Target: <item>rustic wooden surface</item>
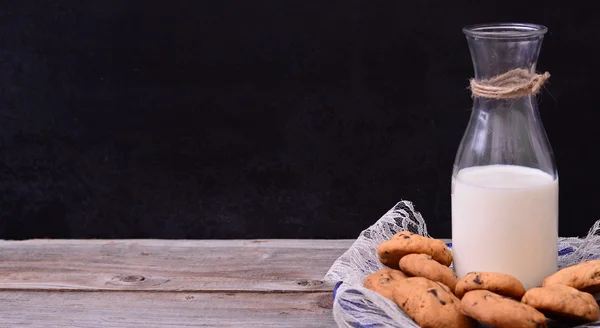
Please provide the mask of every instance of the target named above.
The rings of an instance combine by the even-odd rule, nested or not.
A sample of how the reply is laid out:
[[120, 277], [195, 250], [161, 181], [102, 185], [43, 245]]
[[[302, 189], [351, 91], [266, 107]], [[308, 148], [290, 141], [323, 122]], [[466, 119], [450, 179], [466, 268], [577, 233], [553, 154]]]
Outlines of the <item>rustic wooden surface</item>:
[[0, 327], [277, 327], [335, 327], [331, 313], [332, 287], [320, 281], [332, 263], [352, 244], [351, 240], [214, 240], [208, 241], [124, 240], [29, 240], [25, 241], [0, 241]]

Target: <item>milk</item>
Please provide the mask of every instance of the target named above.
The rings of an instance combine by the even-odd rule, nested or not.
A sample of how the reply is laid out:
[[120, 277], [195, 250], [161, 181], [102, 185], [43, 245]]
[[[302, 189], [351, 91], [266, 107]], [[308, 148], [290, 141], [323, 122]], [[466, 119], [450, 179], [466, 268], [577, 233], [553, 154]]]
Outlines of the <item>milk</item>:
[[558, 225], [558, 180], [540, 170], [521, 166], [503, 165], [489, 165], [462, 169], [452, 179], [452, 235], [455, 273], [460, 277], [472, 271], [487, 271], [511, 274], [520, 280], [526, 289], [541, 285], [542, 280], [557, 271]]

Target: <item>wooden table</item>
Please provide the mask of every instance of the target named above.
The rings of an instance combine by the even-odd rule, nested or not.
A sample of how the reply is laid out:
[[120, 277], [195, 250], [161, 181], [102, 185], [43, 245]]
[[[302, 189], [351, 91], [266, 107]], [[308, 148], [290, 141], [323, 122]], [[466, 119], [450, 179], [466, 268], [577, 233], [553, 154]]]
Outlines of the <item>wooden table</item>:
[[332, 302], [332, 286], [321, 281], [331, 264], [352, 244], [352, 240], [215, 240], [208, 241], [126, 240], [29, 240], [25, 241], [0, 241], [0, 327], [239, 327], [335, 327], [331, 312]]

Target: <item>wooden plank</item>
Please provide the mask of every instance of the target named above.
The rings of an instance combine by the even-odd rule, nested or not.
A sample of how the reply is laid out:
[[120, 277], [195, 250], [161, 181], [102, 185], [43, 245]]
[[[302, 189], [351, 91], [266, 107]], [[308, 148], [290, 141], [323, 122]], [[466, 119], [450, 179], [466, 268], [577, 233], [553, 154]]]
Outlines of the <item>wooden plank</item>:
[[25, 241], [0, 241], [0, 290], [78, 290], [101, 291], [183, 291], [187, 292], [204, 291], [328, 292], [332, 289], [320, 280], [334, 261], [352, 244], [352, 240], [214, 240], [207, 241], [173, 240], [29, 240]]
[[123, 292], [63, 292], [5, 291], [0, 293], [0, 327], [84, 327], [88, 328], [107, 327], [135, 328], [140, 327], [335, 327], [331, 311], [331, 293], [231, 293]]

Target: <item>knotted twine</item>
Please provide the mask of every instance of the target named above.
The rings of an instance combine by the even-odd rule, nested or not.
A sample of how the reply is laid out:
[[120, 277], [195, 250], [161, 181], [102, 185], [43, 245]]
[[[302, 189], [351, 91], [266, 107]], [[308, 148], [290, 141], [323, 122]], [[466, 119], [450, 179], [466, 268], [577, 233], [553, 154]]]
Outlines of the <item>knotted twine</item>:
[[518, 98], [538, 93], [546, 81], [551, 75], [547, 72], [540, 74], [532, 73], [525, 69], [514, 69], [507, 72], [488, 79], [479, 80], [473, 79], [470, 80], [470, 88], [472, 92], [472, 98], [478, 98], [503, 99]]

